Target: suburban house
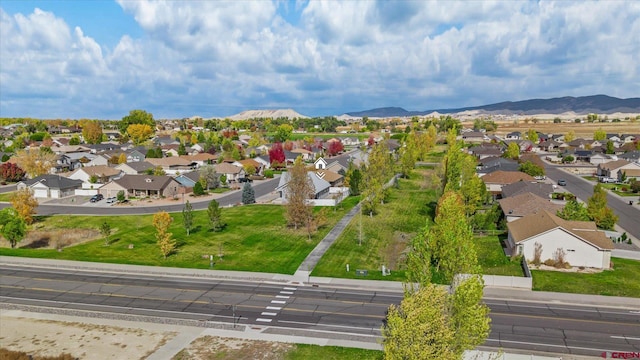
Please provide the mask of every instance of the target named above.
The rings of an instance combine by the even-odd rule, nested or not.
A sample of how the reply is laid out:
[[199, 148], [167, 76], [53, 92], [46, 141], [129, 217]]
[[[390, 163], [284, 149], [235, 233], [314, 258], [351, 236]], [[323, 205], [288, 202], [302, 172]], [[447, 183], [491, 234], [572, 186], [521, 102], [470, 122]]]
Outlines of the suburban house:
[[629, 172], [629, 170], [640, 170], [640, 164], [629, 162], [626, 160], [618, 160], [600, 164], [598, 165], [596, 173], [599, 176], [601, 176], [618, 179], [618, 178], [623, 175], [618, 173], [622, 172]]
[[502, 198], [512, 197], [518, 195], [525, 193], [531, 193], [536, 195], [541, 198], [550, 199], [553, 192], [554, 192], [553, 185], [542, 182], [519, 181], [514, 183], [502, 186]]
[[485, 184], [488, 192], [492, 193], [495, 196], [501, 196], [503, 186], [515, 183], [521, 181], [530, 182], [534, 182], [535, 180], [533, 177], [525, 173], [518, 171], [505, 171], [499, 170], [483, 176], [481, 178]]
[[[330, 183], [325, 180], [318, 177], [314, 171], [308, 171], [307, 176], [312, 183], [314, 188], [314, 195], [313, 199], [319, 199], [323, 197], [328, 195], [331, 187]], [[290, 173], [285, 171], [279, 179], [279, 183], [275, 190], [279, 193], [280, 199], [284, 202], [286, 202], [287, 198], [288, 187], [287, 187], [290, 177]]]
[[480, 160], [490, 157], [498, 157], [502, 156], [503, 152], [499, 146], [493, 145], [488, 145], [484, 144], [482, 145], [476, 146], [469, 148], [468, 152], [473, 155]]
[[514, 132], [508, 133], [505, 138], [507, 140], [520, 140], [522, 135], [521, 132], [516, 131]]
[[628, 152], [618, 156], [619, 158], [624, 159], [630, 162], [634, 162], [640, 164], [640, 150], [636, 150], [634, 151]]
[[149, 158], [144, 161], [151, 163], [155, 167], [160, 167], [168, 174], [175, 174], [179, 172], [188, 172], [194, 169], [196, 167], [192, 161], [176, 156], [170, 156], [172, 157], [156, 158]]
[[479, 164], [477, 167], [477, 172], [480, 174], [487, 174], [496, 171], [500, 170], [507, 171], [518, 171], [520, 165], [517, 161], [510, 159], [499, 157], [490, 157], [479, 160]]
[[344, 181], [344, 176], [336, 172], [324, 169], [317, 169], [316, 171], [315, 169], [316, 176], [317, 176], [326, 181], [329, 182], [330, 186], [333, 187], [340, 187], [343, 185]]
[[640, 180], [640, 167], [636, 169], [624, 169], [618, 172], [618, 176], [617, 178], [619, 182], [628, 181], [632, 179], [637, 180], [635, 181]]
[[598, 230], [594, 222], [578, 221], [567, 221], [560, 218], [548, 210], [543, 210], [528, 215], [507, 224], [508, 230], [508, 246], [511, 250], [513, 255], [523, 255], [529, 262], [533, 260], [536, 244], [542, 245], [541, 261], [554, 258], [554, 253], [560, 248], [565, 254], [565, 260], [572, 266], [606, 269], [610, 267], [611, 251], [614, 247], [612, 242], [603, 231]]
[[227, 182], [233, 182], [245, 177], [245, 171], [242, 167], [223, 162], [215, 165], [215, 169], [218, 175], [226, 175]]
[[126, 197], [165, 197], [176, 196], [183, 192], [183, 187], [175, 180], [169, 176], [135, 175], [129, 175], [127, 174], [119, 179], [110, 182], [99, 189], [100, 194], [102, 194], [106, 197], [115, 197], [119, 191], [124, 191]]
[[559, 151], [559, 147], [563, 144], [559, 142], [554, 140], [546, 140], [548, 141], [543, 141], [537, 145], [539, 148], [544, 151], [551, 152]]
[[233, 162], [232, 165], [238, 166], [244, 168], [246, 173], [246, 170], [249, 165], [255, 169], [255, 175], [262, 175], [263, 171], [263, 164], [253, 159], [243, 159], [245, 160], [241, 160]]
[[563, 205], [552, 203], [549, 198], [543, 198], [532, 193], [528, 192], [513, 196], [498, 200], [498, 201], [508, 223], [526, 216], [543, 210], [547, 210], [554, 214], [558, 211], [563, 209]]
[[67, 176], [70, 179], [80, 180], [85, 183], [91, 182], [91, 178], [94, 177], [97, 183], [106, 183], [120, 176], [121, 174], [121, 170], [103, 165], [104, 166], [99, 166], [83, 167], [76, 170]]
[[462, 140], [466, 143], [481, 143], [489, 140], [485, 133], [477, 131], [470, 131], [472, 132], [467, 132], [462, 134]]
[[185, 173], [175, 177], [174, 179], [184, 187], [187, 188], [193, 188], [198, 181], [200, 180], [200, 172], [198, 171], [193, 171], [191, 172]]
[[103, 154], [98, 154], [100, 155], [95, 155], [95, 157], [88, 162], [84, 164], [84, 167], [99, 166], [107, 166], [109, 163], [109, 157]]
[[31, 189], [35, 198], [59, 198], [74, 195], [76, 189], [80, 189], [83, 185], [81, 180], [70, 179], [59, 175], [45, 174], [29, 180], [25, 180], [17, 183], [17, 189], [20, 190], [27, 188]]
[[142, 161], [138, 162], [134, 162], [120, 164], [114, 168], [116, 168], [126, 174], [133, 175], [146, 173], [150, 169], [154, 169], [154, 165], [146, 161]]
[[615, 155], [613, 156], [605, 154], [599, 153], [595, 154], [594, 154], [590, 157], [589, 162], [594, 165], [602, 164], [613, 161], [617, 160], [617, 158]]
[[218, 155], [211, 154], [209, 153], [204, 152], [202, 153], [198, 153], [191, 155], [183, 155], [179, 157], [182, 158], [192, 163], [194, 163], [199, 167], [209, 164], [211, 164], [215, 163], [218, 158]]
[[270, 157], [267, 155], [260, 155], [262, 156], [257, 156], [254, 158], [252, 159], [254, 160], [262, 165], [263, 169], [269, 169], [270, 167]]
[[297, 149], [292, 149], [291, 152], [294, 153], [298, 154], [303, 157], [301, 158], [305, 161], [309, 162], [314, 160], [315, 155], [313, 152], [303, 148], [295, 148]]

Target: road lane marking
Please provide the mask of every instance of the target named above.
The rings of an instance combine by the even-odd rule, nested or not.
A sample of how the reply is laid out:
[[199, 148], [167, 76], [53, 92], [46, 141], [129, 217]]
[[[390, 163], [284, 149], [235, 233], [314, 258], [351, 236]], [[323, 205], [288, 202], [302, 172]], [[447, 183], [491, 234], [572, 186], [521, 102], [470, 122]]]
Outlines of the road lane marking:
[[291, 296], [279, 295], [274, 296], [277, 298], [285, 299], [289, 299], [290, 297]]
[[267, 306], [266, 309], [269, 310], [274, 310], [278, 311], [282, 309], [282, 307]]
[[264, 316], [277, 316], [277, 313], [273, 312], [262, 312], [261, 315]]
[[294, 287], [285, 287], [282, 289], [287, 290], [294, 291], [298, 289]]
[[280, 291], [280, 294], [289, 295], [293, 295], [293, 292], [291, 291]]
[[640, 338], [637, 338], [625, 336], [609, 336], [612, 338], [628, 340], [640, 340]]
[[271, 303], [276, 304], [286, 304], [286, 301], [276, 300], [271, 300]]
[[258, 318], [255, 320], [258, 322], [268, 322], [268, 323], [272, 322], [272, 319]]

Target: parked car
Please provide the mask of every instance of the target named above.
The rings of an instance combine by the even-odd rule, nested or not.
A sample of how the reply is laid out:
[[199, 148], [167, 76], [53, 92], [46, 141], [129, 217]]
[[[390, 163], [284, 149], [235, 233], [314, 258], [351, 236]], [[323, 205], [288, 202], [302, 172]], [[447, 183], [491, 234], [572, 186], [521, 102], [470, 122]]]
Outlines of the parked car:
[[241, 183], [247, 182], [251, 182], [254, 181], [250, 178], [244, 177], [246, 178], [240, 178], [237, 180]]
[[561, 179], [559, 180], [558, 180], [557, 184], [560, 186], [566, 186], [567, 184], [566, 180]]
[[535, 176], [534, 179], [539, 180], [546, 180], [546, 176], [542, 175], [540, 176]]
[[601, 183], [617, 183], [617, 179], [608, 177], [601, 177], [600, 180]]
[[90, 198], [90, 202], [93, 203], [101, 201], [104, 198], [102, 194], [97, 194]]
[[110, 197], [106, 199], [106, 203], [108, 204], [112, 204], [117, 202], [117, 198], [115, 197]]

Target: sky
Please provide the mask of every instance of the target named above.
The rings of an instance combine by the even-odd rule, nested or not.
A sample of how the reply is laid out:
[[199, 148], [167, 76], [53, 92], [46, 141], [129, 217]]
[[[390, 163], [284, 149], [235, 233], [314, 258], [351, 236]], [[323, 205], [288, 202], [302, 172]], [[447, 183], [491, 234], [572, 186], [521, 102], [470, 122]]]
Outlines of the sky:
[[322, 116], [392, 106], [419, 111], [540, 98], [604, 94], [624, 98], [640, 96], [640, 1], [422, 1], [358, 0], [347, 1], [265, 0], [215, 1], [88, 0], [42, 1], [0, 0], [0, 117], [120, 119], [133, 109], [149, 110], [155, 118], [224, 117], [246, 110], [291, 108], [306, 116]]

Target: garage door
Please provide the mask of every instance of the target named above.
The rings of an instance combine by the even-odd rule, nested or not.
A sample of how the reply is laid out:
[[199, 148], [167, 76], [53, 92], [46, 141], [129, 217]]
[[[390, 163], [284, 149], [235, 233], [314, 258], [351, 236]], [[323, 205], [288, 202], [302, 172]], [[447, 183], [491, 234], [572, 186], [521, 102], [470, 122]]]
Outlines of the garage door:
[[48, 189], [35, 189], [34, 193], [34, 197], [37, 198], [47, 198], [48, 196]]

